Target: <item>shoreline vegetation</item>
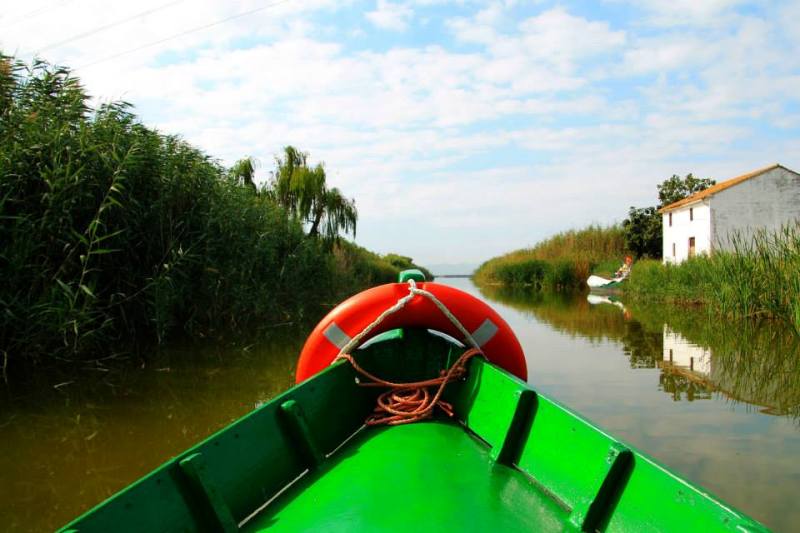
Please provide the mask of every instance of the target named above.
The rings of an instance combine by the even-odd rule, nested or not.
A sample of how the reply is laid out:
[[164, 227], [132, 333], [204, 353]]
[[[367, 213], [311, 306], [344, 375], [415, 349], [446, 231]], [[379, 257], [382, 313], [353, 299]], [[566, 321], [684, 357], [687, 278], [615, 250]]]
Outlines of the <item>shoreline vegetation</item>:
[[400, 270], [417, 267], [408, 256], [375, 254], [343, 238], [355, 234], [357, 218], [355, 202], [326, 184], [324, 165], [310, 166], [306, 154], [289, 146], [277, 160], [271, 181], [258, 187], [254, 182], [255, 160], [246, 157], [230, 168], [184, 141], [143, 125], [126, 102], [114, 102], [91, 107], [88, 93], [69, 69], [37, 61], [29, 65], [0, 54], [0, 272], [4, 281], [0, 287], [0, 378], [35, 364], [62, 362], [103, 365], [122, 355], [183, 335], [197, 338], [259, 333], [276, 324], [319, 318], [327, 304], [371, 285], [393, 281]]
[[604, 227], [596, 225], [592, 225], [587, 228], [562, 232], [531, 247], [514, 251], [491, 259], [480, 265], [473, 275], [477, 284], [491, 284], [529, 286], [542, 290], [565, 290], [585, 288], [585, 282], [591, 273], [597, 273], [608, 276], [618, 268], [625, 253], [625, 241], [623, 229], [619, 226]]
[[677, 265], [665, 265], [659, 260], [645, 260], [636, 262], [623, 293], [635, 300], [665, 302], [688, 305], [706, 305], [720, 315], [735, 318], [768, 318], [783, 321], [800, 336], [800, 221], [777, 232], [757, 232], [750, 241], [737, 236], [732, 239], [733, 252], [719, 251], [709, 255], [700, 255]]
[[[641, 259], [635, 262], [625, 285], [619, 289], [624, 295], [634, 301], [706, 306], [714, 313], [728, 318], [771, 319], [782, 321], [800, 336], [800, 222], [773, 233], [757, 232], [751, 240], [732, 238], [733, 251], [697, 256], [677, 265], [663, 264], [660, 259]], [[617, 226], [606, 228], [591, 226], [585, 229], [563, 232], [530, 248], [516, 251], [492, 259], [482, 264], [474, 274], [475, 282], [480, 285], [523, 286], [538, 290], [585, 289], [589, 273], [607, 277], [617, 268], [626, 252], [625, 242], [620, 236], [622, 229]]]

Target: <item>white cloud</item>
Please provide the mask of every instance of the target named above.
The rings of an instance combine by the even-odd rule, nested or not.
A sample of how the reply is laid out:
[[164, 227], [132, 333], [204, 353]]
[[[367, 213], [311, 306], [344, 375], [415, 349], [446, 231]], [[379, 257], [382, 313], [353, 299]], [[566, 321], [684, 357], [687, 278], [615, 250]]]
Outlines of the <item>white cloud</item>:
[[[337, 38], [335, 12], [346, 4], [329, 0], [286, 4], [79, 70], [88, 90], [104, 99], [124, 97], [136, 104], [145, 121], [168, 132], [179, 133], [227, 163], [247, 154], [261, 159], [260, 178], [266, 178], [274, 155], [286, 144], [295, 144], [326, 163], [331, 182], [356, 198], [361, 215], [359, 242], [379, 251], [399, 250], [425, 261], [479, 260], [533, 242], [553, 231], [591, 222], [607, 222], [624, 217], [629, 205], [644, 205], [655, 197], [655, 184], [675, 172], [728, 177], [776, 160], [792, 165], [786, 158], [799, 153], [797, 141], [762, 138], [759, 130], [797, 128], [800, 87], [800, 44], [796, 30], [779, 17], [733, 16], [727, 2], [695, 15], [726, 18], [722, 26], [665, 28], [648, 21], [629, 27], [561, 7], [536, 10], [517, 21], [506, 4], [459, 6], [469, 15], [451, 18], [444, 26], [457, 41], [438, 40], [391, 46], [393, 35], [377, 32], [389, 45], [358, 49]], [[184, 2], [159, 13], [61, 46], [48, 54], [54, 61], [79, 66], [263, 4], [255, 0], [243, 0], [241, 4]], [[111, 11], [99, 0], [88, 0], [75, 10], [60, 9], [2, 31], [0, 46], [12, 49], [33, 49], [163, 4], [157, 0], [134, 5], [120, 1]], [[367, 19], [382, 29], [402, 30], [420, 22], [422, 9], [438, 0], [380, 3]], [[651, 2], [651, 12], [665, 18], [670, 7]], [[408, 224], [424, 228], [424, 240], [407, 233]], [[24, 5], [16, 14], [37, 9], [39, 4]], [[331, 31], [321, 32], [317, 12]], [[375, 30], [365, 24], [369, 39], [377, 39]]]
[[501, 4], [496, 3], [479, 11], [472, 18], [464, 17], [459, 17], [450, 19], [446, 21], [447, 25], [457, 38], [463, 42], [476, 43], [488, 45], [493, 43], [498, 37], [497, 27], [505, 20], [506, 16], [505, 10]]
[[638, 8], [649, 12], [648, 23], [664, 26], [687, 25], [701, 27], [717, 26], [727, 23], [735, 7], [745, 3], [745, 0], [638, 0], [629, 2]]
[[393, 3], [388, 0], [378, 0], [377, 5], [375, 10], [369, 12], [365, 15], [372, 24], [381, 29], [385, 29], [395, 31], [403, 31], [407, 29], [409, 23], [413, 16], [413, 9], [408, 5], [400, 3]]
[[669, 72], [677, 70], [688, 70], [700, 64], [707, 64], [714, 54], [713, 47], [703, 39], [690, 34], [675, 34], [664, 37], [647, 38], [640, 40], [625, 51], [622, 68], [625, 73], [634, 74]]
[[618, 48], [625, 43], [625, 31], [612, 30], [607, 22], [591, 21], [582, 17], [572, 15], [562, 8], [554, 8], [523, 21], [520, 25], [522, 43], [529, 54], [542, 60], [558, 64], [569, 63], [602, 54]]
[[611, 29], [608, 23], [592, 21], [571, 14], [562, 8], [552, 8], [518, 23], [513, 31], [503, 31], [497, 28], [508, 24], [509, 18], [501, 6], [496, 4], [478, 12], [471, 18], [460, 17], [449, 20], [447, 25], [459, 41], [484, 45], [491, 57], [486, 66], [478, 75], [490, 83], [510, 84], [517, 92], [548, 92], [578, 89], [587, 83], [588, 72], [579, 73], [580, 68], [588, 59], [617, 50], [626, 42], [625, 32]]

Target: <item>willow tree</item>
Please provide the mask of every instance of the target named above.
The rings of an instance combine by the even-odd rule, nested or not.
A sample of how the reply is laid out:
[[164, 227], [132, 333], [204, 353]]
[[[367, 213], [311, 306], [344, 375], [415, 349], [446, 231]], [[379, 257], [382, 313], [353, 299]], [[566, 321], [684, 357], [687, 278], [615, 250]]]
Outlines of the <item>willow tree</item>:
[[255, 175], [255, 171], [258, 165], [258, 161], [252, 157], [246, 157], [235, 162], [229, 172], [232, 178], [237, 182], [250, 187], [255, 191], [258, 190], [254, 180]]
[[329, 242], [335, 241], [341, 233], [356, 235], [357, 211], [354, 200], [346, 198], [337, 188], [328, 188], [324, 166], [320, 163], [312, 167], [308, 163], [308, 154], [290, 146], [286, 146], [282, 157], [277, 157], [271, 192], [278, 203], [309, 226], [308, 237], [320, 237]]

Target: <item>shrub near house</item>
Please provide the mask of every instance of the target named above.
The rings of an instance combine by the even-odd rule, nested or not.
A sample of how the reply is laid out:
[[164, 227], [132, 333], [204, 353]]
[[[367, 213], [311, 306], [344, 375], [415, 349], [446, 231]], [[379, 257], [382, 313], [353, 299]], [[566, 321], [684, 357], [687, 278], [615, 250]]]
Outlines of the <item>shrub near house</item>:
[[684, 178], [674, 175], [657, 186], [659, 202], [658, 207], [648, 207], [642, 208], [630, 207], [628, 217], [623, 223], [626, 247], [638, 258], [662, 258], [662, 218], [658, 210], [663, 206], [671, 204], [714, 185], [714, 180], [696, 178], [690, 173]]

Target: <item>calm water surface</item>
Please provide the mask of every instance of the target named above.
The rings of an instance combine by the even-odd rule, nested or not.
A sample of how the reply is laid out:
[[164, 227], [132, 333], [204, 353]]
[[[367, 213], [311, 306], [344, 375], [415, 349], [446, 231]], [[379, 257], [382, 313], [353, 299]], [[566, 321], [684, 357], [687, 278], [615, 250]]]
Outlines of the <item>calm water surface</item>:
[[[440, 280], [486, 299], [509, 321], [525, 348], [532, 385], [778, 531], [800, 530], [800, 343], [795, 335], [773, 324], [730, 323], [709, 318], [705, 312], [670, 308], [625, 306], [618, 302], [577, 295], [543, 295], [492, 288], [477, 288], [467, 279]], [[41, 531], [55, 528], [203, 438], [292, 385], [293, 366], [307, 331], [284, 331], [267, 342], [245, 348], [205, 346], [169, 349], [143, 368], [121, 374], [97, 371], [0, 388], [0, 525], [9, 531]]]

